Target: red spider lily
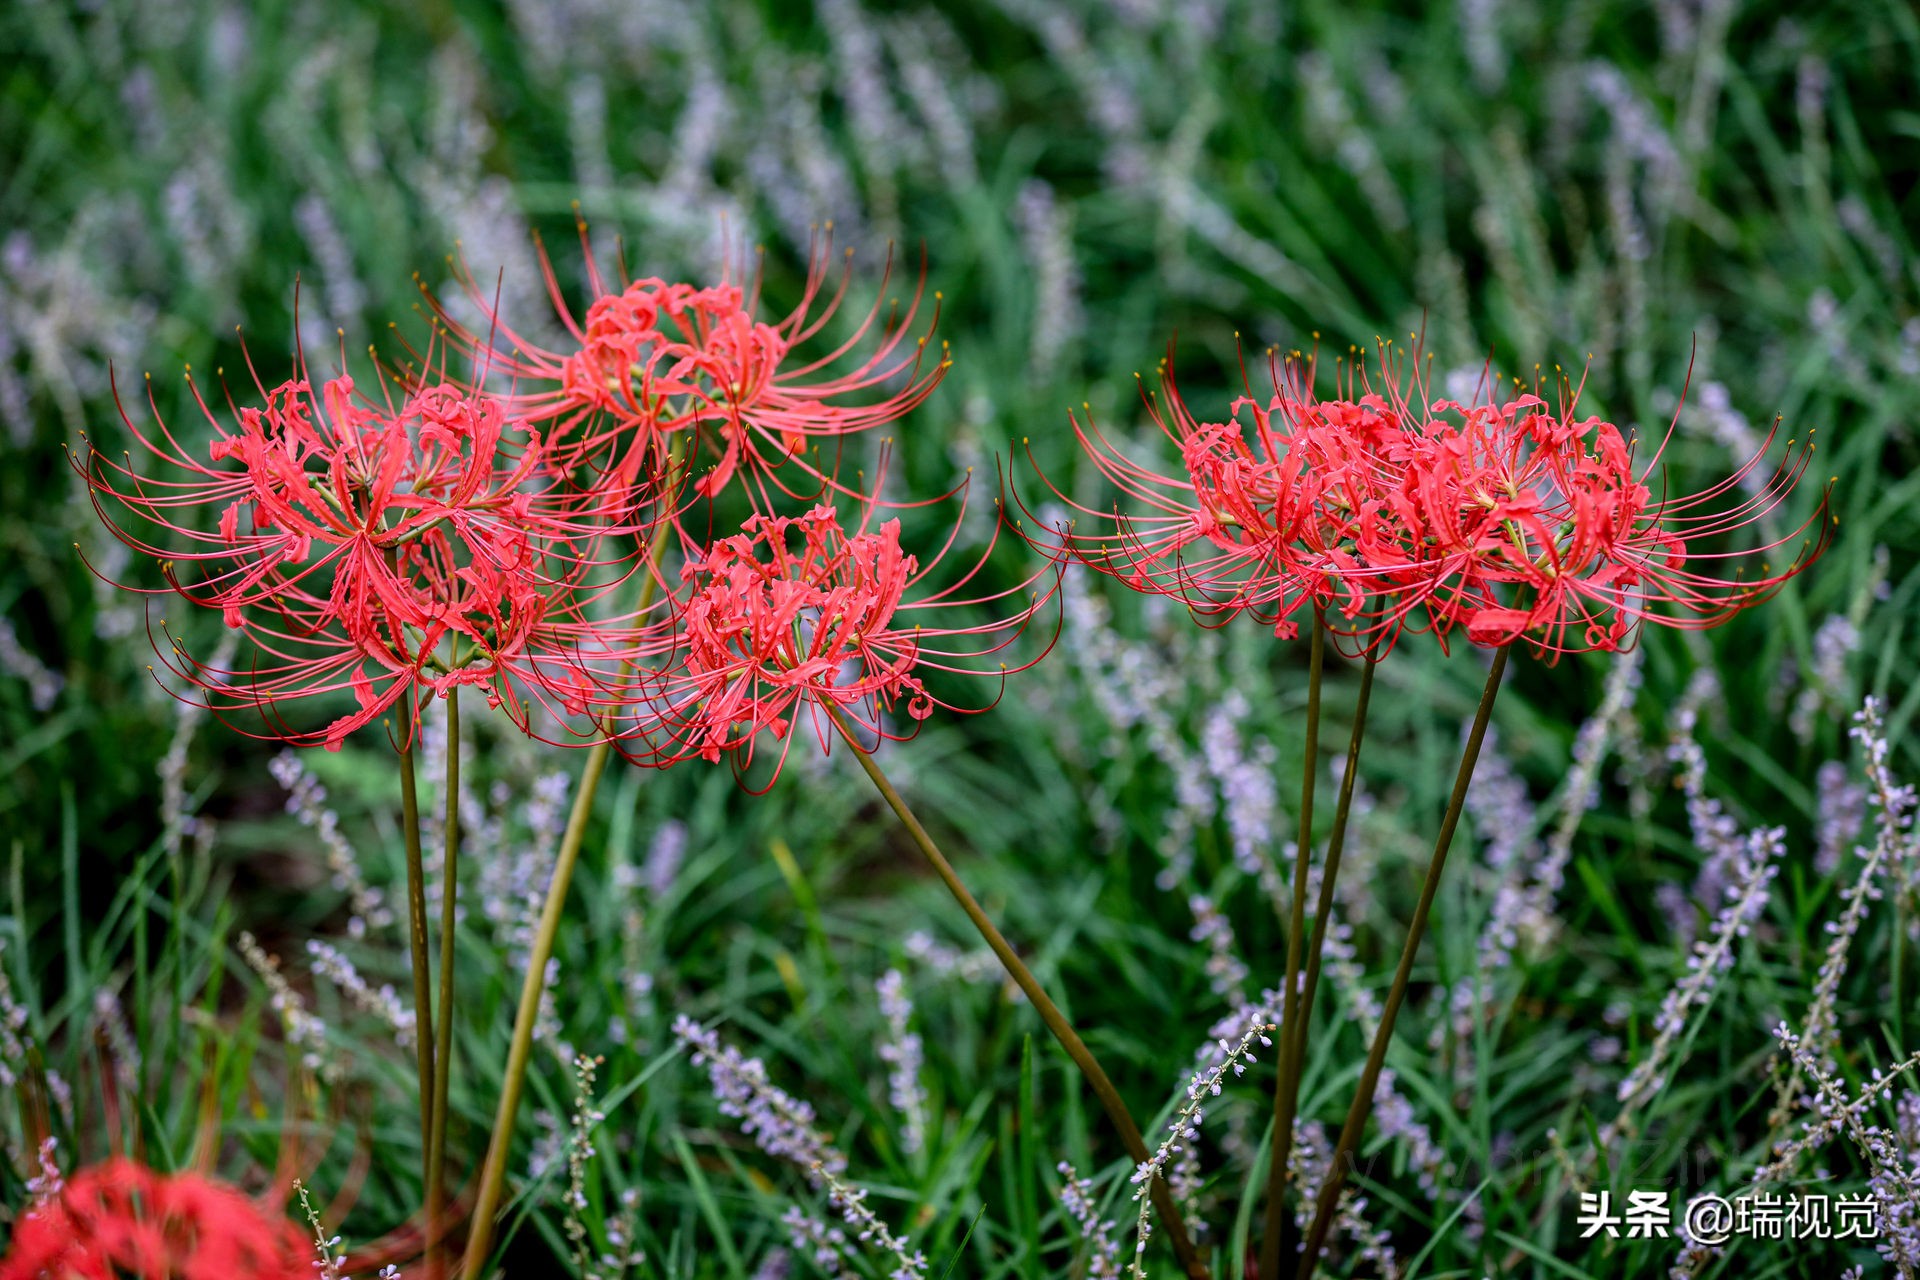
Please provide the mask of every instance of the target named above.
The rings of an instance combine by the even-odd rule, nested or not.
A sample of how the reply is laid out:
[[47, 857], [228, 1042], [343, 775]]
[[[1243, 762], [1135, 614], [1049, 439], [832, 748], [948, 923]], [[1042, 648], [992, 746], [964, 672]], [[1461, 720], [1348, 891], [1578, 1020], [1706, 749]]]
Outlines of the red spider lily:
[[[511, 409], [534, 424], [550, 424], [549, 466], [566, 474], [585, 468], [595, 479], [627, 484], [670, 433], [689, 429], [713, 451], [695, 487], [705, 497], [719, 492], [743, 467], [753, 474], [760, 499], [772, 470], [824, 438], [843, 437], [897, 420], [926, 400], [950, 362], [943, 355], [929, 362], [927, 351], [939, 308], [921, 336], [910, 340], [909, 330], [922, 300], [924, 269], [905, 312], [883, 314], [878, 300], [843, 343], [804, 359], [793, 354], [824, 330], [844, 300], [851, 281], [851, 260], [830, 292], [827, 245], [811, 255], [801, 299], [792, 312], [774, 323], [757, 319], [759, 277], [745, 288], [729, 279], [705, 288], [653, 278], [609, 281], [598, 271], [583, 223], [579, 224], [591, 298], [582, 322], [569, 309], [544, 247], [539, 256], [553, 303], [575, 347], [549, 350], [510, 326], [462, 263], [457, 275], [490, 329], [485, 338], [454, 320], [429, 292], [428, 301], [456, 343], [483, 357], [489, 371], [511, 380]], [[855, 355], [876, 330], [879, 339], [865, 355]], [[881, 281], [882, 296], [891, 273], [891, 259]]]
[[[1475, 644], [1494, 646], [1523, 641], [1542, 655], [1620, 648], [1642, 622], [1688, 630], [1709, 628], [1768, 597], [1825, 551], [1833, 528], [1824, 497], [1812, 516], [1757, 547], [1716, 550], [1718, 538], [1770, 516], [1785, 501], [1811, 461], [1812, 444], [1794, 448], [1764, 484], [1747, 494], [1742, 484], [1765, 460], [1773, 435], [1733, 475], [1696, 494], [1656, 498], [1649, 482], [1666, 446], [1637, 468], [1632, 444], [1615, 425], [1596, 417], [1576, 418], [1581, 386], [1563, 387], [1558, 410], [1531, 393], [1497, 404], [1434, 400], [1416, 408], [1389, 373], [1382, 386], [1398, 415], [1421, 424], [1420, 442], [1393, 492], [1396, 538], [1364, 548], [1362, 557], [1379, 579], [1358, 629], [1397, 626], [1411, 608], [1419, 607], [1440, 639], [1459, 624]], [[1792, 561], [1777, 572], [1763, 562], [1760, 575], [1728, 577], [1699, 567], [1774, 553], [1798, 542]]]
[[[217, 610], [255, 646], [249, 661], [226, 671], [198, 661], [172, 636], [161, 657], [218, 712], [249, 711], [265, 719], [268, 737], [337, 748], [345, 736], [401, 703], [471, 684], [528, 726], [523, 692], [561, 713], [579, 714], [603, 694], [610, 631], [633, 620], [595, 621], [590, 615], [627, 572], [596, 552], [609, 535], [637, 532], [635, 500], [609, 492], [583, 496], [550, 482], [541, 434], [510, 421], [501, 402], [441, 383], [418, 388], [397, 407], [365, 404], [344, 375], [325, 383], [317, 400], [304, 377], [261, 392], [265, 407], [237, 409], [238, 430], [227, 430], [194, 391], [216, 435], [202, 463], [160, 419], [156, 434], [143, 434], [122, 411], [130, 432], [171, 473], [150, 477], [93, 449], [83, 465], [97, 510], [125, 544], [158, 558], [171, 589], [190, 602]], [[280, 716], [286, 704], [336, 692], [351, 692], [356, 708], [318, 730], [295, 729]], [[127, 514], [164, 529], [176, 546], [161, 546], [122, 521]]]
[[1264, 407], [1247, 396], [1235, 401], [1226, 422], [1201, 422], [1180, 396], [1170, 365], [1163, 374], [1163, 398], [1142, 390], [1150, 420], [1180, 452], [1184, 474], [1162, 475], [1133, 462], [1089, 420], [1069, 414], [1078, 442], [1097, 467], [1145, 511], [1098, 510], [1079, 504], [1055, 487], [1054, 495], [1091, 520], [1097, 531], [1061, 531], [1064, 550], [1139, 590], [1179, 598], [1203, 619], [1224, 619], [1248, 611], [1270, 624], [1283, 639], [1297, 634], [1297, 613], [1305, 604], [1324, 611], [1342, 594], [1353, 611], [1364, 611], [1368, 588], [1358, 545], [1379, 540], [1382, 491], [1413, 446], [1394, 411], [1376, 395], [1358, 401], [1315, 402], [1299, 392], [1299, 368], [1275, 365], [1276, 383], [1286, 389]]
[[[1298, 610], [1309, 603], [1353, 649], [1380, 657], [1406, 629], [1431, 630], [1442, 643], [1461, 625], [1477, 645], [1526, 642], [1541, 654], [1618, 648], [1641, 622], [1691, 629], [1713, 626], [1770, 594], [1822, 552], [1831, 530], [1824, 506], [1787, 534], [1744, 552], [1704, 551], [1699, 544], [1765, 518], [1786, 499], [1810, 460], [1811, 445], [1793, 452], [1766, 484], [1729, 507], [1715, 508], [1763, 463], [1766, 445], [1730, 478], [1698, 494], [1656, 499], [1648, 482], [1661, 453], [1636, 470], [1631, 445], [1610, 422], [1575, 416], [1581, 387], [1565, 387], [1558, 412], [1535, 394], [1469, 406], [1428, 398], [1423, 381], [1403, 382], [1383, 349], [1379, 377], [1357, 397], [1320, 401], [1310, 393], [1311, 365], [1274, 364], [1275, 395], [1263, 407], [1247, 396], [1235, 401], [1227, 423], [1202, 423], [1185, 407], [1168, 372], [1164, 407], [1146, 396], [1151, 419], [1181, 451], [1184, 475], [1162, 475], [1130, 461], [1091, 425], [1071, 419], [1083, 450], [1145, 514], [1074, 507], [1105, 525], [1060, 534], [1066, 550], [1134, 588], [1180, 598], [1204, 618], [1251, 612], [1291, 636]], [[1802, 548], [1785, 570], [1727, 579], [1695, 566], [1773, 552], [1797, 540]]]
[[[28, 1061], [18, 1089], [25, 1140], [39, 1153], [38, 1178], [28, 1184], [32, 1200], [14, 1214], [11, 1247], [0, 1261], [0, 1280], [44, 1280], [219, 1277], [245, 1280], [316, 1276], [318, 1249], [310, 1229], [296, 1230], [288, 1219], [296, 1199], [325, 1223], [340, 1224], [356, 1205], [376, 1162], [363, 1099], [352, 1089], [321, 1088], [301, 1054], [286, 1047], [278, 1144], [270, 1172], [263, 1166], [251, 1171], [261, 1190], [249, 1196], [214, 1173], [229, 1147], [223, 1139], [218, 1098], [224, 1078], [212, 1073], [179, 1084], [199, 1091], [198, 1119], [178, 1170], [164, 1175], [122, 1155], [129, 1119], [112, 1049], [101, 1045], [97, 1071], [80, 1075], [74, 1089], [95, 1088], [111, 1158], [63, 1179], [54, 1163], [48, 1074], [37, 1058]], [[333, 1253], [341, 1276], [386, 1275], [433, 1278], [420, 1262], [429, 1237], [423, 1210], [381, 1236]], [[310, 1202], [303, 1196], [328, 1156], [338, 1152], [341, 1133], [357, 1133], [345, 1165], [328, 1164], [329, 1199]], [[453, 1197], [442, 1220], [441, 1239], [459, 1239], [473, 1206], [472, 1185]], [[284, 1234], [292, 1252], [277, 1248]], [[172, 1251], [152, 1252], [156, 1240]]]
[[227, 1184], [193, 1173], [160, 1174], [129, 1159], [113, 1158], [74, 1174], [53, 1196], [29, 1208], [16, 1225], [10, 1251], [0, 1263], [0, 1280], [275, 1280], [307, 1280], [314, 1272], [314, 1244], [282, 1216]]
[[[981, 572], [992, 547], [956, 582], [939, 591], [922, 591], [929, 573], [951, 546], [959, 526], [928, 565], [903, 549], [898, 518], [874, 526], [871, 501], [850, 532], [833, 506], [822, 503], [800, 517], [752, 515], [737, 536], [721, 539], [684, 566], [672, 649], [646, 673], [632, 707], [633, 724], [615, 743], [637, 763], [663, 767], [697, 755], [711, 762], [736, 751], [741, 768], [750, 765], [755, 742], [764, 730], [780, 742], [784, 763], [796, 719], [807, 709], [822, 747], [830, 741], [824, 707], [837, 709], [873, 738], [905, 739], [937, 708], [974, 712], [992, 706], [960, 707], [942, 700], [921, 678], [929, 670], [991, 675], [1001, 681], [1038, 661], [1044, 651], [1015, 666], [982, 671], [980, 662], [1009, 651], [1053, 592], [1030, 591], [1039, 574], [1010, 590], [967, 598], [959, 594]], [[932, 625], [907, 619], [994, 603], [1016, 594], [1025, 596], [1014, 615], [987, 623]], [[887, 714], [903, 708], [912, 725], [903, 733], [889, 726]], [[959, 637], [971, 638], [972, 647], [935, 647]]]

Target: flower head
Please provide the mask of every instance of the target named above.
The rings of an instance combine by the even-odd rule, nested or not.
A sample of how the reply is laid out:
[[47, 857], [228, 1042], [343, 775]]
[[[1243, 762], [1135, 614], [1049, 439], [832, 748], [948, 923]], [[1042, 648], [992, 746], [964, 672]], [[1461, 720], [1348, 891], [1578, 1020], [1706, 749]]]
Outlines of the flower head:
[[[261, 392], [261, 406], [239, 408], [231, 430], [198, 400], [216, 434], [202, 461], [161, 422], [155, 435], [126, 425], [163, 468], [153, 477], [91, 448], [81, 466], [103, 519], [126, 544], [157, 558], [173, 592], [215, 611], [253, 642], [253, 654], [229, 671], [201, 663], [170, 633], [161, 657], [204, 693], [213, 710], [257, 712], [269, 737], [337, 747], [345, 736], [403, 701], [473, 684], [525, 724], [528, 693], [559, 711], [579, 712], [604, 697], [608, 622], [589, 620], [589, 610], [623, 576], [596, 552], [609, 535], [637, 531], [642, 505], [631, 492], [578, 494], [545, 476], [541, 434], [511, 420], [503, 403], [441, 382], [417, 388], [399, 406], [369, 404], [343, 375], [314, 388], [302, 377]], [[289, 703], [341, 691], [352, 695], [356, 709], [318, 728], [295, 728], [281, 714]], [[160, 529], [173, 545], [152, 541]]]
[[[510, 381], [513, 411], [550, 430], [549, 466], [566, 475], [582, 471], [595, 483], [629, 483], [669, 434], [695, 431], [709, 452], [694, 487], [705, 497], [717, 493], [745, 469], [759, 498], [775, 468], [818, 443], [895, 421], [926, 400], [948, 364], [944, 354], [929, 360], [926, 349], [934, 326], [915, 339], [909, 331], [920, 303], [925, 273], [904, 313], [883, 313], [878, 301], [843, 341], [811, 356], [796, 354], [827, 327], [848, 292], [851, 262], [830, 291], [827, 244], [812, 255], [798, 306], [777, 322], [758, 319], [758, 275], [747, 287], [728, 279], [706, 288], [654, 278], [609, 281], [598, 271], [583, 223], [579, 226], [592, 298], [580, 319], [567, 307], [545, 250], [540, 256], [557, 312], [574, 346], [550, 350], [510, 327], [463, 265], [459, 277], [490, 326], [485, 337], [458, 324], [428, 295], [455, 341], [478, 353], [488, 371]], [[877, 329], [878, 339], [864, 355], [856, 354]]]
[[[835, 714], [857, 723], [869, 738], [911, 736], [889, 725], [888, 715], [902, 710], [916, 727], [939, 707], [964, 710], [942, 700], [923, 680], [928, 670], [977, 673], [976, 662], [1006, 652], [1024, 633], [1043, 599], [1030, 578], [1011, 590], [965, 599], [958, 594], [980, 572], [980, 563], [945, 590], [924, 589], [931, 567], [903, 547], [898, 518], [874, 526], [871, 503], [849, 529], [835, 506], [821, 502], [801, 516], [751, 515], [737, 535], [721, 539], [687, 562], [676, 602], [676, 632], [644, 680], [631, 727], [616, 742], [640, 763], [667, 764], [696, 755], [713, 762], [738, 749], [747, 763], [762, 731], [781, 741], [783, 760], [797, 716], [811, 708], [821, 743]], [[949, 612], [992, 603], [1018, 593], [1025, 597], [1012, 616], [989, 622], [941, 621]], [[1000, 679], [1033, 663], [1035, 657], [1014, 668], [998, 662], [991, 674]]]
[[1180, 454], [1181, 470], [1164, 475], [1130, 460], [1092, 421], [1069, 414], [1078, 442], [1097, 467], [1134, 503], [1134, 510], [1086, 508], [1055, 488], [1054, 494], [1090, 520], [1058, 537], [1062, 549], [1139, 590], [1178, 598], [1204, 620], [1252, 613], [1285, 638], [1296, 634], [1300, 608], [1329, 609], [1341, 595], [1350, 611], [1363, 613], [1371, 587], [1361, 553], [1390, 539], [1391, 487], [1415, 444], [1398, 413], [1378, 395], [1343, 401], [1316, 401], [1303, 388], [1303, 370], [1292, 363], [1274, 365], [1276, 393], [1267, 403], [1245, 395], [1233, 402], [1224, 421], [1202, 421], [1181, 397], [1170, 362], [1164, 369], [1161, 395], [1142, 390], [1149, 419]]
[[[1351, 647], [1377, 657], [1407, 630], [1431, 630], [1441, 642], [1461, 627], [1473, 643], [1495, 646], [1524, 641], [1541, 654], [1619, 648], [1642, 622], [1686, 628], [1710, 627], [1764, 598], [1821, 553], [1830, 528], [1824, 506], [1791, 531], [1748, 551], [1719, 550], [1719, 537], [1769, 516], [1787, 497], [1807, 465], [1812, 446], [1795, 451], [1765, 484], [1750, 484], [1765, 447], [1734, 476], [1698, 494], [1655, 497], [1652, 485], [1660, 454], [1637, 465], [1632, 442], [1611, 422], [1576, 415], [1581, 388], [1564, 385], [1557, 410], [1535, 393], [1468, 403], [1430, 398], [1419, 375], [1407, 380], [1384, 346], [1376, 379], [1350, 378], [1344, 399], [1318, 399], [1312, 392], [1312, 364], [1274, 361], [1274, 394], [1263, 403], [1243, 395], [1223, 422], [1203, 422], [1186, 408], [1168, 370], [1162, 398], [1145, 397], [1151, 419], [1180, 450], [1182, 471], [1163, 475], [1131, 461], [1091, 425], [1072, 424], [1083, 448], [1137, 509], [1077, 507], [1094, 529], [1062, 531], [1063, 548], [1135, 589], [1177, 597], [1204, 618], [1253, 613], [1290, 636], [1307, 604]], [[1730, 577], [1710, 571], [1718, 561], [1775, 552], [1796, 540], [1803, 545], [1786, 568]]]
[[[1769, 596], [1824, 551], [1832, 529], [1824, 499], [1811, 516], [1756, 547], [1723, 550], [1719, 538], [1769, 517], [1785, 501], [1811, 460], [1811, 443], [1793, 450], [1765, 482], [1749, 488], [1748, 478], [1762, 467], [1774, 435], [1733, 475], [1698, 493], [1656, 497], [1653, 487], [1665, 444], [1643, 463], [1636, 462], [1634, 441], [1608, 420], [1578, 414], [1581, 386], [1563, 384], [1557, 407], [1528, 392], [1502, 402], [1480, 395], [1471, 403], [1428, 398], [1422, 381], [1401, 382], [1383, 359], [1381, 388], [1403, 420], [1419, 423], [1417, 440], [1394, 486], [1389, 541], [1362, 550], [1363, 572], [1374, 580], [1373, 606], [1349, 617], [1360, 635], [1400, 625], [1415, 608], [1442, 641], [1457, 626], [1476, 644], [1498, 646], [1523, 641], [1542, 655], [1619, 649], [1642, 623], [1686, 629], [1712, 628]], [[1721, 562], [1762, 558], [1759, 574], [1716, 572]], [[1792, 562], [1778, 570], [1765, 558], [1798, 542]]]
[[311, 1248], [293, 1224], [227, 1184], [193, 1173], [160, 1174], [126, 1158], [114, 1158], [71, 1175], [59, 1192], [28, 1210], [16, 1225], [10, 1250], [0, 1262], [0, 1280], [113, 1280], [117, 1277], [137, 1277], [141, 1280], [305, 1280], [312, 1272]]

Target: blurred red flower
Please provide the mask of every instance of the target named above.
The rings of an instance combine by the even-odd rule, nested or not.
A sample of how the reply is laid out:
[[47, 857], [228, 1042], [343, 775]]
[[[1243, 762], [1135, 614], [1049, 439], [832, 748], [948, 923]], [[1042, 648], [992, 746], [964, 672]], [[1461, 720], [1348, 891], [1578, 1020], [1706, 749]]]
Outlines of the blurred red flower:
[[11, 1248], [0, 1264], [0, 1280], [309, 1280], [314, 1272], [313, 1244], [292, 1223], [231, 1186], [194, 1173], [161, 1174], [126, 1158], [114, 1158], [75, 1173], [58, 1192], [27, 1209], [16, 1225]]

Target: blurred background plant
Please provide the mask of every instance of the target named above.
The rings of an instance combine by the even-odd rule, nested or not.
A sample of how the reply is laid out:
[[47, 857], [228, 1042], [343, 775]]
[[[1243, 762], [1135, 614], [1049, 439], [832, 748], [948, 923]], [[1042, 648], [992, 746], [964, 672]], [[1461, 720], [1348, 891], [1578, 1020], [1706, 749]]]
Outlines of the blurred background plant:
[[[1105, 3], [609, 5], [12, 4], [0, 16], [7, 66], [0, 98], [0, 605], [0, 815], [10, 889], [0, 972], [0, 1067], [44, 1061], [62, 1162], [104, 1154], [108, 1119], [158, 1163], [180, 1158], [211, 1095], [238, 1170], [271, 1160], [287, 1115], [353, 1115], [307, 1182], [327, 1194], [371, 1161], [340, 1232], [372, 1241], [417, 1203], [401, 1014], [397, 809], [384, 746], [288, 759], [183, 710], [148, 673], [150, 616], [100, 580], [134, 572], [95, 519], [59, 447], [119, 437], [116, 405], [193, 423], [181, 368], [243, 370], [239, 334], [270, 381], [297, 339], [311, 355], [423, 332], [413, 277], [458, 309], [454, 247], [519, 319], [549, 314], [529, 233], [543, 232], [567, 288], [579, 285], [573, 204], [636, 273], [712, 277], [727, 236], [765, 245], [770, 301], [790, 302], [814, 229], [828, 220], [870, 290], [888, 251], [926, 253], [956, 365], [898, 440], [897, 494], [937, 492], [1028, 438], [1049, 474], [1077, 485], [1064, 409], [1083, 400], [1121, 438], [1141, 430], [1135, 387], [1175, 334], [1189, 399], [1225, 408], [1242, 346], [1346, 348], [1424, 329], [1438, 382], [1586, 367], [1590, 408], [1653, 435], [1678, 413], [1675, 479], [1717, 479], [1782, 416], [1787, 434], [1817, 431], [1841, 522], [1833, 552], [1765, 609], [1705, 638], [1654, 637], [1634, 662], [1516, 663], [1476, 802], [1477, 866], [1460, 853], [1392, 1068], [1396, 1098], [1335, 1266], [1366, 1273], [1632, 1276], [1674, 1264], [1678, 1243], [1572, 1239], [1576, 1186], [1739, 1187], [1799, 1125], [1821, 1072], [1845, 1089], [1908, 1053], [1919, 865], [1908, 828], [1875, 834], [1872, 807], [1916, 772], [1912, 739], [1920, 264], [1915, 248], [1920, 20], [1901, 2], [1808, 8], [1695, 0], [1646, 5]], [[1128, 1172], [1041, 1038], [839, 757], [794, 768], [766, 802], [742, 799], [723, 769], [611, 778], [558, 962], [519, 1161], [513, 1273], [721, 1275], [895, 1268], [831, 1210], [827, 1183], [751, 1155], [670, 1029], [689, 1014], [811, 1104], [872, 1209], [939, 1273], [1101, 1275], [1100, 1224], [1127, 1257]], [[937, 724], [888, 760], [919, 811], [944, 832], [1140, 1110], [1180, 1097], [1199, 1048], [1245, 1031], [1273, 980], [1305, 654], [1241, 628], [1204, 636], [1074, 578], [1062, 651], [994, 715]], [[1323, 1017], [1365, 1014], [1388, 964], [1481, 668], [1411, 643], [1382, 672], [1364, 778], [1372, 800]], [[477, 1159], [526, 932], [568, 795], [563, 766], [504, 736], [474, 746], [471, 873], [456, 1114]], [[1188, 1179], [1233, 1275], [1269, 1057], [1209, 1111]], [[1839, 1244], [1681, 1259], [1690, 1274], [1832, 1274], [1850, 1258]], [[1364, 1041], [1320, 1035], [1303, 1115], [1336, 1120]], [[1920, 1105], [1904, 1080], [1862, 1103], [1910, 1167]], [[1888, 1184], [1887, 1160], [1833, 1149], [1782, 1173]], [[1848, 730], [1866, 692], [1882, 697], [1883, 788]], [[37, 1168], [28, 1126], [5, 1114], [10, 1206]], [[1832, 980], [1826, 932], [1857, 896], [1862, 919]], [[1341, 743], [1341, 672], [1330, 695], [1328, 754]]]

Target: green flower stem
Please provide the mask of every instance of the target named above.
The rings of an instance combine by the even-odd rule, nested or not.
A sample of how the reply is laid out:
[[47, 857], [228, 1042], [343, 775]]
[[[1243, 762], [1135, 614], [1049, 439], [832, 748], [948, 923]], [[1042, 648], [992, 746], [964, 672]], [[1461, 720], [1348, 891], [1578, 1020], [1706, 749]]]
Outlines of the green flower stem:
[[[545, 985], [545, 971], [554, 947], [565, 902], [599, 784], [611, 753], [610, 739], [590, 747], [560, 848], [533, 942], [519, 1000], [495, 1118], [473, 1210], [461, 1276], [479, 1278], [492, 1246], [494, 1219], [500, 1207], [515, 1121], [531, 1053], [534, 1027]], [[670, 522], [663, 520], [653, 532], [635, 610], [640, 615], [652, 606], [659, 580], [659, 563]], [[682, 438], [676, 435], [669, 440], [666, 464], [669, 487], [676, 487], [684, 477]]]
[[[1323, 957], [1325, 937], [1332, 914], [1333, 897], [1342, 855], [1374, 678], [1378, 664], [1370, 658], [1363, 668], [1343, 775], [1318, 896], [1313, 928], [1306, 945], [1305, 970], [1301, 987], [1299, 1015], [1294, 1036], [1282, 1042], [1283, 1074], [1287, 1084], [1284, 1105], [1275, 1115], [1276, 1132], [1285, 1132], [1291, 1138], [1297, 1113], [1305, 1059], [1305, 1049]], [[1273, 1230], [1270, 1199], [1268, 1230]]]
[[[1112, 1082], [1069, 1022], [977, 902], [870, 753], [858, 741], [853, 728], [835, 705], [824, 701], [820, 703], [878, 791], [1037, 1013], [1091, 1085], [1136, 1164], [1147, 1161], [1150, 1155], [1139, 1130]], [[1194, 1246], [1163, 1177], [1154, 1177], [1150, 1190], [1153, 1206], [1158, 1213], [1184, 1273], [1195, 1280], [1205, 1280], [1209, 1273], [1206, 1263]]]
[[1449, 804], [1433, 852], [1403, 950], [1363, 1072], [1337, 1144], [1299, 1264], [1297, 1280], [1311, 1280], [1327, 1236], [1366, 1123], [1399, 1008], [1404, 1001], [1412, 969], [1437, 890], [1451, 841], [1455, 832], [1509, 656], [1510, 648], [1500, 647], [1496, 652], [1461, 759]]
[[[427, 936], [425, 894], [414, 751], [418, 730], [417, 718], [398, 749], [407, 873], [409, 934], [413, 982], [416, 1053], [421, 1121], [423, 1192], [431, 1183], [431, 1153], [433, 1126], [434, 1045], [429, 1031], [433, 1024]], [[431, 1238], [436, 1224], [429, 1220], [428, 1229]]]
[[492, 1243], [493, 1221], [501, 1200], [512, 1133], [532, 1046], [533, 1030], [545, 984], [544, 977], [597, 788], [612, 748], [604, 741], [590, 749], [554, 869], [524, 979], [494, 1125], [474, 1209], [461, 1276], [480, 1277]]
[[1314, 925], [1307, 942], [1305, 975], [1301, 991], [1302, 1018], [1291, 1051], [1294, 1059], [1293, 1102], [1297, 1104], [1301, 1065], [1323, 958], [1324, 941], [1332, 913], [1333, 899], [1357, 776], [1357, 767], [1364, 742], [1366, 721], [1377, 663], [1368, 659], [1363, 669], [1355, 706], [1353, 722], [1324, 870], [1317, 899]]
[[438, 1017], [435, 1022], [432, 1105], [433, 1124], [428, 1157], [427, 1203], [428, 1207], [427, 1280], [440, 1280], [440, 1228], [445, 1208], [445, 1150], [448, 1121], [452, 1031], [459, 829], [459, 757], [460, 729], [458, 684], [451, 686], [446, 696], [447, 732], [444, 798], [444, 849], [442, 914], [440, 936]]
[[1292, 1116], [1288, 1098], [1297, 1098], [1298, 1078], [1289, 1078], [1299, 1067], [1287, 1051], [1297, 1034], [1300, 1017], [1298, 994], [1305, 929], [1306, 888], [1312, 843], [1312, 814], [1317, 774], [1317, 755], [1326, 625], [1316, 611], [1312, 636], [1298, 832], [1287, 937], [1287, 956], [1273, 1108], [1273, 1126], [1267, 1182], [1265, 1225], [1259, 1257], [1259, 1274], [1264, 1277], [1276, 1276], [1285, 1225], [1284, 1192], [1292, 1142]]

